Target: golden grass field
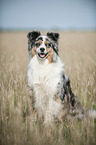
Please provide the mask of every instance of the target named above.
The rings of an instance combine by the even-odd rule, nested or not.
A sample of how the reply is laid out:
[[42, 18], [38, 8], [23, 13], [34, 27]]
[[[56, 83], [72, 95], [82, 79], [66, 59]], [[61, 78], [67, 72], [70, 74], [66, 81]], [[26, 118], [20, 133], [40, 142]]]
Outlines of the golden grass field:
[[[28, 32], [0, 32], [0, 145], [96, 145], [96, 121], [92, 118], [85, 118], [84, 120], [80, 120], [74, 119], [66, 120], [61, 124], [56, 124], [48, 128], [44, 127], [42, 121], [36, 123], [32, 121], [32, 106], [31, 99], [28, 95], [27, 84], [27, 75], [28, 59], [27, 33]], [[62, 60], [65, 64], [65, 73], [69, 75], [73, 91], [79, 98], [84, 109], [89, 108], [96, 109], [96, 32], [64, 32], [60, 31], [59, 49], [59, 53]], [[47, 34], [44, 31], [43, 34]]]

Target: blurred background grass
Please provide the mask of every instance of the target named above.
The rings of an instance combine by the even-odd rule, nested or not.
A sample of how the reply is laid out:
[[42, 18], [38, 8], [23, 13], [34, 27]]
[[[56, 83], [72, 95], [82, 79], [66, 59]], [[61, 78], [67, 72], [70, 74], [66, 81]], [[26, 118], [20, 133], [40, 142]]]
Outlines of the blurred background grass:
[[89, 118], [79, 121], [76, 119], [65, 120], [63, 124], [55, 124], [48, 128], [44, 127], [42, 121], [33, 122], [32, 109], [32, 105], [31, 98], [29, 98], [27, 88], [27, 72], [28, 64], [27, 37], [27, 32], [30, 30], [42, 30], [43, 34], [46, 34], [46, 31], [54, 31], [60, 33], [59, 50], [60, 57], [65, 64], [64, 70], [66, 74], [68, 74], [70, 78], [73, 91], [79, 98], [84, 109], [87, 108], [91, 108], [96, 109], [96, 0], [58, 0], [47, 0], [49, 1], [42, 0], [38, 1], [38, 0], [0, 0], [0, 144], [3, 145], [56, 145], [91, 145], [96, 144], [96, 120]]
[[[42, 121], [32, 122], [32, 104], [31, 99], [28, 95], [27, 86], [27, 69], [28, 65], [27, 38], [27, 32], [0, 32], [0, 144], [3, 145], [59, 145], [57, 144], [64, 145], [69, 145], [67, 144], [74, 145], [95, 145], [96, 141], [96, 121], [92, 118], [87, 118], [83, 120], [79, 121], [76, 119], [65, 120], [63, 124], [55, 124], [48, 128], [44, 127]], [[57, 31], [60, 33], [59, 48], [59, 53], [62, 60], [65, 64], [65, 72], [69, 75], [71, 82], [73, 91], [79, 98], [84, 109], [87, 108], [92, 108], [96, 109], [96, 32], [69, 32]], [[43, 31], [43, 34], [46, 34], [46, 31]]]

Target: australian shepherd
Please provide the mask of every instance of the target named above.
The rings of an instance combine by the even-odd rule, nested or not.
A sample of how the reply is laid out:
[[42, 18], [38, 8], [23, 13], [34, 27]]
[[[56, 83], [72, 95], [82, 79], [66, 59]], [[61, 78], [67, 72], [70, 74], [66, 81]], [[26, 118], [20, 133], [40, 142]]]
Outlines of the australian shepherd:
[[35, 110], [38, 115], [36, 116], [42, 117], [44, 121], [44, 123], [51, 123], [57, 120], [61, 121], [62, 119], [65, 114], [64, 110], [67, 110], [74, 109], [78, 103], [78, 101], [76, 101], [76, 98], [72, 91], [70, 86], [70, 82], [69, 78], [65, 75], [63, 66], [64, 66], [59, 56], [58, 51], [58, 45], [59, 33], [55, 33], [51, 32], [50, 34], [49, 31], [46, 35], [46, 36], [41, 35], [41, 33], [37, 31], [31, 31], [33, 32], [29, 32], [27, 36], [28, 38], [28, 48], [29, 56], [28, 75], [28, 85], [29, 87], [32, 91], [33, 110]]

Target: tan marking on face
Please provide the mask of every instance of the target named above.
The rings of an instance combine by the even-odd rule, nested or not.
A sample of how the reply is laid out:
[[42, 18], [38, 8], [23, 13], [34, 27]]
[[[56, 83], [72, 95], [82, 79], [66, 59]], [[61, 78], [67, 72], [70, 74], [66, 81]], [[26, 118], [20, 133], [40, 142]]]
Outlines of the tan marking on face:
[[51, 47], [49, 48], [46, 47], [48, 53], [48, 57], [47, 58], [50, 64], [52, 62], [53, 58], [54, 51], [53, 50]]
[[39, 40], [35, 43], [39, 43], [41, 46], [42, 41], [40, 40]]
[[41, 44], [42, 42], [42, 40], [38, 40], [37, 42]]
[[46, 41], [45, 40], [45, 44], [48, 44], [50, 42]]
[[[46, 47], [46, 49], [48, 53], [48, 57], [47, 58], [50, 64], [52, 62], [53, 58], [54, 51], [53, 50], [51, 47]], [[45, 41], [45, 45], [51, 42], [49, 42], [49, 41]]]
[[[32, 58], [36, 55], [36, 51], [38, 47], [36, 47], [36, 46], [32, 48]], [[40, 43], [41, 46], [42, 41], [40, 40], [39, 40], [35, 43]]]
[[34, 47], [32, 49], [32, 56], [33, 58], [36, 54], [36, 49], [38, 48]]

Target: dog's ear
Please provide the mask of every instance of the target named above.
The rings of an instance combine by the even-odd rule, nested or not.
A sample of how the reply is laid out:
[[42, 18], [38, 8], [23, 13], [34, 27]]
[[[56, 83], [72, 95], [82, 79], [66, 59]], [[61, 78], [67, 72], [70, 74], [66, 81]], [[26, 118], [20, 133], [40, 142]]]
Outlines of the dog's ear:
[[36, 40], [37, 37], [41, 35], [42, 34], [38, 31], [31, 31], [33, 32], [29, 32], [27, 36], [27, 38], [30, 40], [28, 41], [32, 41]]
[[59, 38], [59, 33], [55, 33], [51, 32], [52, 33], [49, 32], [48, 31], [47, 36], [53, 40], [57, 43]]

